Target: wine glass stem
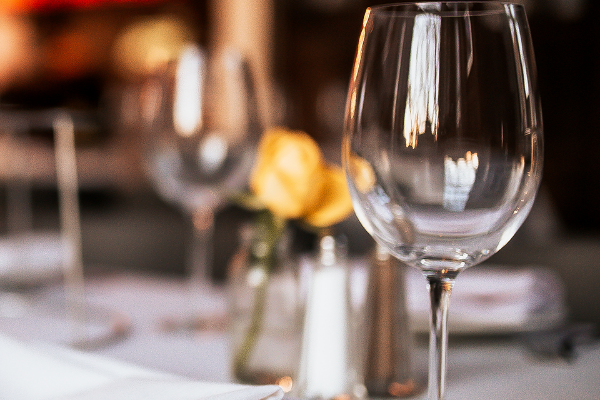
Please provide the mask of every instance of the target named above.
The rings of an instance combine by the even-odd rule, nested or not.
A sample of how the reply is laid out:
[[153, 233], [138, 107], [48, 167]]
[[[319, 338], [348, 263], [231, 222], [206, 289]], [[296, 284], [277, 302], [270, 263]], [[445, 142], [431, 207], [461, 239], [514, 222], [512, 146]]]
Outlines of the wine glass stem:
[[435, 274], [427, 277], [431, 304], [430, 317], [429, 371], [428, 382], [428, 394], [429, 400], [443, 400], [445, 396], [446, 365], [447, 355], [448, 329], [447, 322], [448, 310], [451, 292], [455, 280]]
[[213, 254], [212, 250], [213, 246], [214, 224], [215, 214], [213, 209], [209, 207], [199, 208], [192, 214], [193, 232], [192, 244], [188, 262], [190, 286], [191, 291], [198, 290], [211, 282], [212, 276], [212, 268]]

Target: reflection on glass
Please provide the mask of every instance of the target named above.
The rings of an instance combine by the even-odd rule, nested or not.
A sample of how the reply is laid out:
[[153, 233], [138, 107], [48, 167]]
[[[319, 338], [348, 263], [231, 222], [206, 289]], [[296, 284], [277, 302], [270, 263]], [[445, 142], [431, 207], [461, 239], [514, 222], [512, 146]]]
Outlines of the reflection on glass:
[[176, 75], [173, 112], [175, 129], [178, 134], [184, 137], [192, 136], [197, 130], [201, 129], [203, 106], [201, 94], [205, 71], [205, 58], [198, 47], [194, 46], [189, 46], [183, 51], [177, 67]]
[[447, 155], [444, 160], [444, 174], [445, 178], [443, 195], [444, 199], [444, 208], [450, 211], [463, 211], [467, 202], [471, 190], [475, 181], [476, 173], [479, 163], [477, 153], [467, 152], [464, 158], [460, 158], [455, 161]]
[[439, 90], [439, 71], [438, 58], [440, 39], [441, 17], [430, 14], [423, 14], [415, 17], [411, 47], [408, 82], [408, 95], [405, 114], [404, 134], [406, 141], [406, 146], [416, 147], [418, 134], [425, 134], [428, 124], [433, 135], [437, 136], [439, 106], [438, 102]]

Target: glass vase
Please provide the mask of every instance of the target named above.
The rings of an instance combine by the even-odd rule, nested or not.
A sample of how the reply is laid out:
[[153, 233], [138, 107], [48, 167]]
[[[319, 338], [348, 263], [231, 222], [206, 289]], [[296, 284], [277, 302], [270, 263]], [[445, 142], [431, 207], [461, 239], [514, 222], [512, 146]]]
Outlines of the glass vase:
[[291, 390], [297, 372], [301, 341], [304, 303], [299, 277], [297, 260], [291, 253], [289, 232], [278, 226], [272, 215], [266, 214], [259, 217], [251, 227], [244, 228], [240, 248], [232, 262], [231, 269], [231, 322], [232, 374], [237, 381], [248, 384], [278, 384], [286, 391]]

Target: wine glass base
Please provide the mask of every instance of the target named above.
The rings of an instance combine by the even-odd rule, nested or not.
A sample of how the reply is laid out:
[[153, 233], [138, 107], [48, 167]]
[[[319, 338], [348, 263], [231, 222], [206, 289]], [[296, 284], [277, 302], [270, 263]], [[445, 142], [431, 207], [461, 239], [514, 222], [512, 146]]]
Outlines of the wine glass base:
[[52, 298], [21, 292], [10, 292], [6, 291], [0, 293], [0, 330], [4, 333], [22, 340], [58, 344], [80, 349], [89, 350], [99, 348], [123, 339], [129, 334], [131, 323], [129, 316], [115, 310], [110, 310], [87, 303], [72, 307], [63, 299]]
[[170, 333], [181, 332], [204, 332], [208, 331], [219, 332], [224, 332], [228, 330], [229, 326], [229, 315], [226, 302], [222, 301], [225, 297], [224, 288], [206, 280], [190, 279], [186, 284], [184, 299], [186, 303], [182, 312], [178, 314], [166, 315], [160, 316], [157, 321], [159, 331]]
[[410, 398], [424, 393], [427, 386], [426, 382], [422, 382], [413, 378], [410, 378], [403, 381], [389, 380], [371, 383], [371, 385], [367, 385], [367, 390], [371, 398]]
[[229, 327], [229, 320], [227, 316], [223, 315], [206, 316], [196, 315], [191, 315], [187, 317], [166, 316], [159, 319], [158, 323], [160, 331], [167, 332], [202, 332], [206, 331], [221, 332], [227, 331]]

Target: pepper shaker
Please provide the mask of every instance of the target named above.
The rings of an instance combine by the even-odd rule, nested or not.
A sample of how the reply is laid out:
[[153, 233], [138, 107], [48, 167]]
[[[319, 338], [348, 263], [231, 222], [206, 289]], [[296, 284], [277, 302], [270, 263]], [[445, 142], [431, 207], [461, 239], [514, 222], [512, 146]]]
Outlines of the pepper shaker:
[[409, 322], [407, 306], [404, 266], [397, 259], [393, 257], [380, 245], [376, 245], [372, 264], [370, 269], [367, 312], [370, 316], [367, 330], [368, 340], [368, 349], [365, 373], [365, 383], [369, 395], [373, 397], [407, 397], [415, 394], [417, 388], [412, 369], [412, 353], [414, 344]]

